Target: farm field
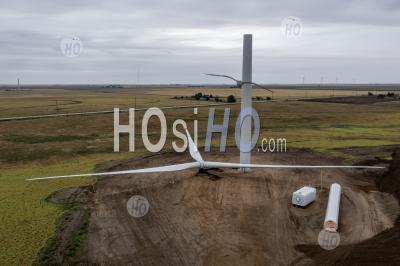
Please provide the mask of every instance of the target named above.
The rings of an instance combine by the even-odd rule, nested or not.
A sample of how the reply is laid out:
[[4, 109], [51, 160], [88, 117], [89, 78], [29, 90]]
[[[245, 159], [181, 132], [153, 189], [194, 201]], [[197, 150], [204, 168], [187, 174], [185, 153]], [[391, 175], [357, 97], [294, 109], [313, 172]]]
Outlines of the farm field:
[[[0, 198], [1, 226], [0, 265], [23, 265], [33, 263], [38, 252], [55, 232], [55, 222], [65, 210], [65, 206], [51, 203], [45, 200], [54, 192], [62, 188], [92, 184], [96, 180], [92, 178], [82, 178], [34, 183], [26, 182], [25, 179], [31, 177], [89, 172], [112, 160], [131, 159], [149, 154], [142, 145], [140, 129], [143, 112], [136, 112], [136, 149], [134, 153], [128, 153], [127, 136], [122, 137], [120, 153], [113, 153], [113, 114], [108, 114], [0, 122]], [[307, 91], [278, 90], [273, 96], [282, 101], [257, 103], [253, 105], [260, 115], [261, 123], [260, 141], [264, 138], [286, 138], [288, 149], [307, 149], [352, 163], [380, 158], [389, 159], [394, 148], [400, 146], [400, 102], [396, 101], [370, 104], [348, 104], [300, 101], [283, 101], [288, 98], [303, 97]], [[106, 110], [114, 108], [143, 107], [201, 104], [208, 102], [183, 99], [172, 99], [173, 96], [189, 96], [199, 92], [206, 94], [214, 93], [223, 97], [230, 95], [240, 96], [238, 89], [209, 89], [199, 88], [167, 89], [154, 88], [142, 90], [124, 90], [118, 91], [98, 90], [38, 89], [17, 92], [9, 91], [0, 91], [0, 117], [83, 111]], [[191, 109], [173, 109], [165, 111], [168, 126], [167, 148], [171, 148], [172, 141], [177, 140], [172, 134], [172, 123], [178, 117], [186, 121], [191, 129], [195, 119], [199, 121], [199, 146], [203, 147], [209, 108], [199, 108], [197, 116]], [[240, 105], [233, 105], [225, 108], [231, 108], [231, 114], [228, 137], [228, 145], [234, 146], [233, 132]], [[151, 119], [149, 129], [149, 134], [152, 140], [158, 139], [159, 125], [156, 119]], [[308, 91], [307, 97], [318, 97], [331, 96], [331, 91], [316, 91]], [[223, 107], [217, 107], [216, 122], [222, 122]], [[269, 96], [266, 91], [255, 90], [253, 96]], [[343, 95], [355, 96], [356, 91], [342, 91]], [[121, 114], [121, 123], [127, 123], [127, 114]], [[218, 146], [217, 137], [214, 138], [213, 146]], [[285, 155], [273, 154], [278, 158]]]
[[[215, 102], [197, 101], [185, 99], [172, 99], [176, 96], [191, 96], [199, 92], [216, 96], [225, 97], [233, 95], [240, 100], [240, 89], [224, 88], [194, 87], [184, 88], [146, 88], [108, 89], [75, 89], [59, 88], [55, 89], [34, 87], [34, 89], [26, 89], [21, 91], [9, 90], [0, 90], [0, 118], [16, 116], [49, 114], [56, 113], [82, 112], [110, 110], [117, 107], [122, 109], [132, 107], [140, 108], [156, 106], [167, 106], [195, 104], [207, 104]], [[275, 89], [273, 94], [265, 90], [255, 88], [253, 91], [253, 97], [270, 97], [281, 100], [293, 98], [344, 96], [366, 95], [367, 91], [347, 90], [320, 90], [316, 89], [302, 90]]]

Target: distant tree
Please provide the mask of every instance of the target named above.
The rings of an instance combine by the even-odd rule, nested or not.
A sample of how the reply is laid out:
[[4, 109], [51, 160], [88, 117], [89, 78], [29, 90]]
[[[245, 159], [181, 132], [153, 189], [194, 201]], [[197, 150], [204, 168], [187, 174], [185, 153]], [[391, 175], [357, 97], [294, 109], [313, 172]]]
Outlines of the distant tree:
[[271, 100], [271, 97], [267, 96], [269, 97], [266, 97], [266, 100]]
[[234, 95], [229, 95], [227, 98], [227, 102], [230, 103], [235, 103], [236, 101], [236, 99]]
[[368, 96], [373, 96], [373, 93], [372, 92], [368, 92]]

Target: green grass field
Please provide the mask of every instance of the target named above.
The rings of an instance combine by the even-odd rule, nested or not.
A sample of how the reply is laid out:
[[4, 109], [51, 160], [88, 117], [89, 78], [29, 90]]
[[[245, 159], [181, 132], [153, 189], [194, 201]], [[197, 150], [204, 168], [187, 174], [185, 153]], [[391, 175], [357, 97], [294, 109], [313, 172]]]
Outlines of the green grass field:
[[57, 205], [48, 203], [45, 199], [53, 192], [66, 187], [71, 187], [89, 184], [94, 180], [90, 178], [80, 178], [56, 180], [49, 182], [32, 182], [24, 180], [27, 178], [37, 176], [60, 174], [72, 171], [85, 172], [91, 172], [98, 163], [126, 157], [126, 153], [118, 154], [95, 154], [84, 156], [79, 156], [65, 160], [52, 159], [48, 161], [17, 163], [14, 165], [3, 166], [0, 175], [0, 202], [1, 218], [0, 229], [1, 233], [0, 256], [0, 261], [1, 265], [23, 265], [30, 264], [35, 258], [37, 252], [44, 245], [46, 241], [54, 232], [55, 226], [54, 222], [61, 213], [62, 209]]
[[[32, 263], [38, 251], [53, 234], [56, 220], [62, 212], [62, 208], [45, 200], [52, 193], [61, 188], [89, 184], [95, 180], [91, 178], [77, 178], [43, 182], [26, 182], [25, 178], [51, 175], [90, 172], [99, 164], [114, 160], [146, 154], [141, 144], [140, 130], [142, 113], [138, 113], [136, 119], [136, 153], [127, 153], [127, 136], [121, 138], [121, 153], [113, 153], [113, 114], [0, 122], [0, 208], [1, 218], [0, 265], [24, 265]], [[370, 147], [400, 144], [400, 103], [365, 105], [347, 105], [341, 104], [281, 101], [272, 103], [261, 103], [254, 105], [260, 115], [262, 128], [260, 138], [286, 138], [289, 148], [308, 148], [353, 161], [367, 159], [345, 153], [339, 148], [354, 147]], [[147, 93], [109, 93], [88, 91], [58, 92], [40, 91], [33, 95], [5, 96], [4, 91], [0, 96], [1, 116], [49, 113], [55, 106], [48, 106], [56, 99], [72, 100], [62, 107], [69, 111], [78, 110], [100, 110], [132, 106], [134, 95], [139, 107], [145, 107], [197, 103], [193, 101], [172, 100], [170, 96], [157, 96]], [[204, 144], [204, 137], [207, 124], [208, 108], [200, 108], [196, 117], [190, 109], [166, 110], [168, 130], [167, 148], [176, 139], [172, 134], [172, 122], [179, 117], [186, 120], [190, 129], [194, 119], [199, 120], [200, 147]], [[228, 144], [234, 145], [233, 134], [239, 106], [231, 106], [231, 113]], [[156, 140], [159, 128], [157, 120], [151, 119], [149, 129], [150, 135]], [[219, 107], [215, 123], [222, 122], [222, 107]], [[127, 123], [126, 113], [121, 118], [121, 123]], [[390, 156], [383, 153], [378, 156]], [[377, 154], [372, 154], [368, 156], [372, 158]]]

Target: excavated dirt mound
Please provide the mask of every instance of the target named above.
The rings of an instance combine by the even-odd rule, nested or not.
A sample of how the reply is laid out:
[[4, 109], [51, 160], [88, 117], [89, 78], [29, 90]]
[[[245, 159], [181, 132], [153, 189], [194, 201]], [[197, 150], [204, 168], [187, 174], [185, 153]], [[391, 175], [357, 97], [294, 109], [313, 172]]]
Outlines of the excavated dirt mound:
[[89, 206], [93, 192], [91, 185], [86, 187], [68, 188], [57, 191], [48, 197], [47, 201], [58, 204], [62, 204], [65, 209], [63, 215], [58, 220], [55, 235], [49, 239], [44, 247], [40, 250], [36, 259], [33, 265], [69, 265], [73, 264], [78, 250], [77, 241], [87, 227], [90, 214]]
[[[370, 239], [355, 244], [343, 245], [332, 251], [328, 252], [321, 252], [319, 247], [314, 245], [299, 245], [297, 249], [303, 252], [313, 259], [314, 265], [400, 265], [400, 255], [399, 251], [400, 245], [400, 218], [398, 218], [394, 226], [390, 229], [386, 230]], [[393, 153], [393, 159], [387, 172], [377, 178], [376, 182], [379, 189], [386, 192], [393, 194], [400, 200], [400, 149]], [[393, 206], [387, 205], [386, 209], [387, 213], [391, 212], [394, 217], [398, 212], [398, 206]]]
[[380, 189], [380, 190], [388, 192], [396, 195], [396, 196], [400, 201], [400, 149], [398, 149], [393, 153], [392, 157], [393, 159], [389, 167], [389, 171], [383, 175], [382, 176], [382, 177], [377, 180], [377, 185]]
[[[212, 180], [193, 169], [178, 172], [146, 174], [136, 174], [103, 178], [96, 183], [91, 210], [87, 236], [79, 260], [81, 264], [102, 265], [271, 265], [306, 264], [314, 263], [313, 256], [324, 251], [319, 247], [313, 248], [317, 243], [317, 237], [322, 227], [328, 194], [328, 188], [331, 183], [336, 182], [342, 185], [343, 194], [341, 204], [339, 228], [341, 236], [341, 245], [346, 246], [368, 239], [393, 226], [393, 221], [385, 212], [385, 205], [397, 203], [393, 196], [382, 196], [380, 192], [369, 193], [365, 188], [374, 184], [373, 172], [354, 170], [323, 170], [323, 190], [318, 190], [316, 201], [305, 209], [296, 208], [291, 205], [291, 193], [303, 185], [320, 186], [320, 170], [308, 170], [258, 169], [244, 175], [235, 170], [226, 170], [216, 173]], [[339, 164], [339, 161], [306, 151], [301, 150], [283, 154], [254, 154], [252, 161], [256, 163], [322, 164]], [[113, 164], [108, 170], [118, 170], [179, 163], [191, 161], [188, 155], [176, 154], [162, 154], [138, 160], [127, 160], [120, 164]], [[127, 213], [126, 203], [132, 195], [141, 195], [147, 198], [150, 204], [150, 211], [143, 218], [133, 218]], [[206, 160], [239, 162], [238, 154], [234, 153], [203, 154]]]

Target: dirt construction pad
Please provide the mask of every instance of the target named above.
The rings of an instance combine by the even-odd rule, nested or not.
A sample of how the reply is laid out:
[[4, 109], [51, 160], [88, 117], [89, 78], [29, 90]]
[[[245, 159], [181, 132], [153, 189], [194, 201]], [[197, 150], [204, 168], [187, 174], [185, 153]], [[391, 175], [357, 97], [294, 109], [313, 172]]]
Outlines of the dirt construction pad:
[[[309, 264], [313, 261], [295, 247], [299, 245], [316, 245], [319, 232], [322, 228], [327, 201], [329, 185], [334, 182], [341, 184], [343, 192], [340, 213], [339, 231], [342, 245], [357, 243], [372, 237], [393, 225], [393, 221], [385, 214], [384, 205], [397, 201], [393, 196], [382, 196], [383, 192], [370, 192], [365, 188], [370, 188], [373, 183], [372, 172], [360, 170], [323, 170], [323, 190], [320, 189], [320, 170], [257, 169], [243, 175], [237, 170], [216, 171], [214, 178], [204, 175], [198, 175], [198, 171], [194, 169], [177, 172], [167, 173], [126, 175], [102, 178], [96, 184], [90, 211], [90, 219], [88, 233], [79, 262], [83, 264], [106, 265], [266, 265]], [[257, 153], [252, 156], [252, 163], [322, 164], [340, 164], [339, 161], [306, 151], [295, 151], [284, 154], [271, 154]], [[118, 170], [179, 163], [191, 161], [187, 154], [164, 154], [149, 157], [139, 160], [128, 160], [114, 165], [108, 170]], [[317, 200], [305, 209], [293, 207], [291, 203], [291, 193], [304, 185], [312, 185], [318, 187]], [[144, 196], [150, 202], [150, 209], [143, 218], [135, 218], [130, 216], [127, 210], [127, 201], [134, 195]], [[202, 156], [208, 160], [238, 162], [240, 157], [235, 153], [209, 153]]]

